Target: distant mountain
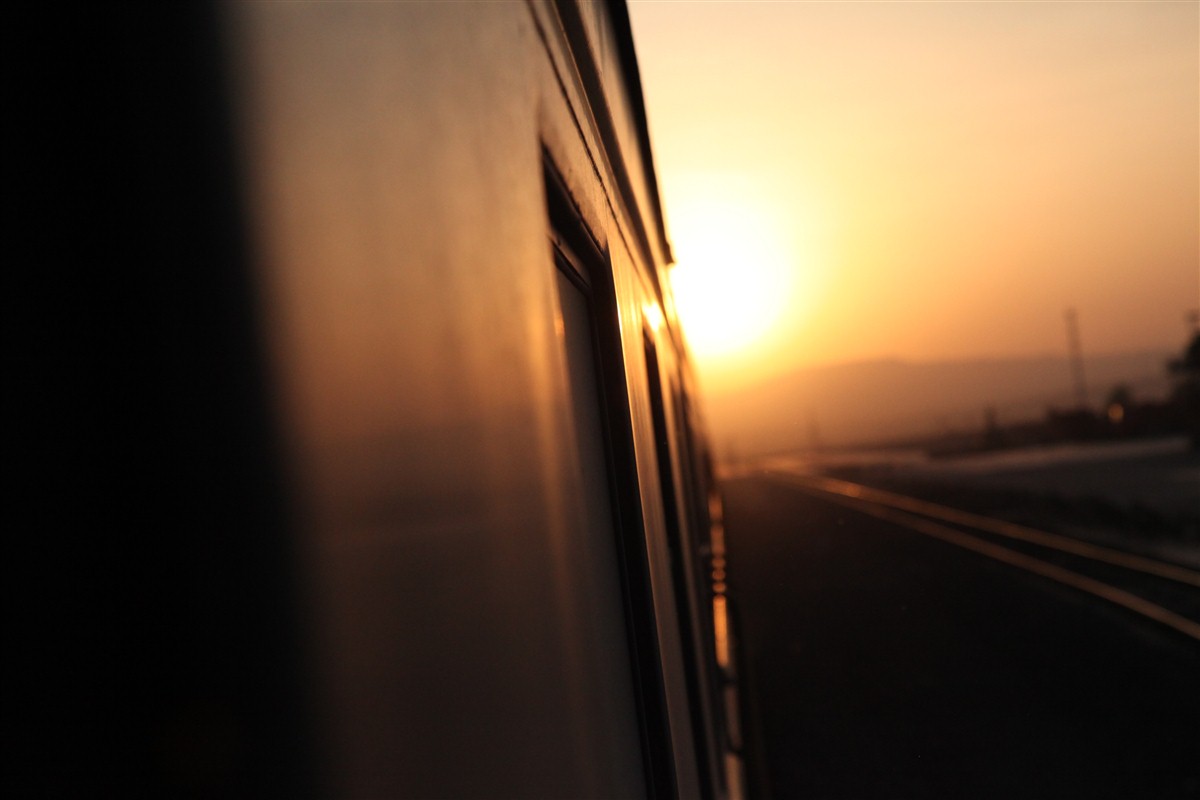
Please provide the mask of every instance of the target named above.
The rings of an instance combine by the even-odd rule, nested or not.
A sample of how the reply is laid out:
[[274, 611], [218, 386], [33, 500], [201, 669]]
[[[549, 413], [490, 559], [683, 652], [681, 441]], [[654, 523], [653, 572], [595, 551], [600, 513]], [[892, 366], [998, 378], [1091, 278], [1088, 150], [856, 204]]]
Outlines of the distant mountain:
[[[1066, 357], [1046, 357], [934, 362], [910, 362], [892, 359], [807, 368], [747, 388], [723, 393], [719, 387], [707, 387], [706, 409], [718, 452], [744, 457], [814, 447], [870, 444], [929, 434], [982, 429], [987, 408], [993, 409], [1000, 424], [1042, 418], [1048, 408], [1075, 406], [1074, 384]], [[1117, 384], [1129, 385], [1138, 400], [1165, 397], [1170, 385], [1166, 365], [1173, 354], [1165, 350], [1092, 356], [1084, 360], [1089, 403], [1098, 408]]]

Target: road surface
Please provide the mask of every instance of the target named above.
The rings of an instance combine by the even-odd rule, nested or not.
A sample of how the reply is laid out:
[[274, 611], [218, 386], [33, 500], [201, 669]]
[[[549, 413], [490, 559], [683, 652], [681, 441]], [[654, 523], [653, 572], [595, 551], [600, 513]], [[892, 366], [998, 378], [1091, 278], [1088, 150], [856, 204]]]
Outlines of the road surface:
[[729, 480], [724, 487], [731, 592], [741, 624], [745, 695], [750, 711], [751, 782], [758, 794], [776, 798], [1200, 798], [1200, 643], [1091, 596], [764, 476]]

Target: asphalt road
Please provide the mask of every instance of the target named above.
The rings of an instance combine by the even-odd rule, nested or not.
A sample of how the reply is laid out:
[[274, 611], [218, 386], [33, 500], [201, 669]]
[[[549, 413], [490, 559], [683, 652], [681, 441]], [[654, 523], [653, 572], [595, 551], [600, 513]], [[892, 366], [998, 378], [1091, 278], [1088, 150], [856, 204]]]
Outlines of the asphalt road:
[[1200, 798], [1200, 644], [1101, 601], [990, 559], [763, 478], [741, 478], [724, 485], [731, 596], [740, 622], [745, 694], [749, 709], [750, 781], [757, 794], [781, 800], [797, 798]]

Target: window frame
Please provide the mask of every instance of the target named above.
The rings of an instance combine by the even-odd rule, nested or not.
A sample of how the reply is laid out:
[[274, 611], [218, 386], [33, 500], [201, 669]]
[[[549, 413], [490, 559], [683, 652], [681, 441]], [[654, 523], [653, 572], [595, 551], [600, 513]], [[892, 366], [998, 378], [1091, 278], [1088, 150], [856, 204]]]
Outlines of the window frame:
[[657, 800], [679, 796], [657, 614], [652, 587], [648, 545], [637, 467], [629, 388], [627, 381], [619, 309], [611, 261], [591, 231], [549, 154], [543, 149], [543, 165], [551, 251], [554, 267], [582, 292], [587, 302], [591, 327], [592, 351], [611, 505], [620, 589], [647, 795]]

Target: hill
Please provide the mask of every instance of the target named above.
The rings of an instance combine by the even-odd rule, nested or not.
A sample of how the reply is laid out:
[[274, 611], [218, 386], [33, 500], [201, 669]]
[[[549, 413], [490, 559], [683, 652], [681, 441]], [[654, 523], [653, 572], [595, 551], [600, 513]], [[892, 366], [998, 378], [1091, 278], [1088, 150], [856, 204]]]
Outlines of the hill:
[[[1075, 404], [1071, 375], [1065, 357], [1042, 357], [929, 362], [914, 362], [890, 359], [805, 368], [747, 388], [725, 392], [718, 386], [705, 386], [708, 417], [718, 453], [743, 457], [817, 447], [860, 446], [926, 435], [981, 429], [988, 409], [992, 409], [1001, 425], [1042, 418], [1049, 407], [1068, 407]], [[1163, 350], [1132, 353], [1099, 355], [1086, 359], [1085, 366], [1089, 403], [1098, 408], [1117, 384], [1128, 385], [1139, 400], [1165, 397], [1170, 385], [1166, 365], [1172, 354]]]

